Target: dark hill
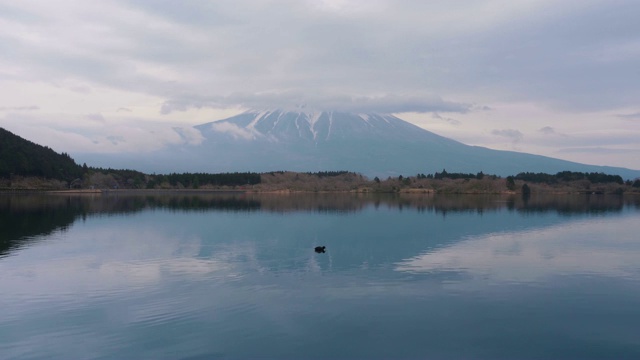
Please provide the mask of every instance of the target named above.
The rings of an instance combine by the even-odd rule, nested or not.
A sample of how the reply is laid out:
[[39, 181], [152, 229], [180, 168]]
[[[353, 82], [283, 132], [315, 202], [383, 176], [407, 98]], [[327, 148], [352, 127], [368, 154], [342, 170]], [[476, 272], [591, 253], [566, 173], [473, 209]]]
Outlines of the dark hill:
[[8, 178], [12, 175], [27, 176], [34, 176], [69, 181], [82, 176], [83, 170], [67, 153], [58, 153], [48, 147], [39, 145], [18, 136], [0, 127], [0, 177]]

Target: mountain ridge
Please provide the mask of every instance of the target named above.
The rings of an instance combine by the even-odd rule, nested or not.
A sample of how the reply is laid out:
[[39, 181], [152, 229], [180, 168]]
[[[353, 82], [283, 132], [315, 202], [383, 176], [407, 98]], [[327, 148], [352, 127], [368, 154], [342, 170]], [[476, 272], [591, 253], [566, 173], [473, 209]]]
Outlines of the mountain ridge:
[[265, 110], [251, 110], [228, 118], [193, 126], [202, 135], [203, 141], [199, 144], [173, 145], [150, 154], [136, 154], [93, 156], [91, 162], [96, 164], [134, 168], [149, 172], [223, 172], [246, 171], [265, 172], [277, 170], [308, 172], [346, 170], [357, 172], [370, 177], [383, 176], [414, 175], [418, 173], [434, 173], [445, 169], [450, 172], [471, 173], [481, 172], [503, 176], [513, 175], [523, 172], [540, 172], [553, 174], [561, 171], [600, 172], [619, 175], [626, 179], [640, 178], [640, 170], [584, 164], [537, 155], [468, 145], [436, 134], [409, 123], [393, 115], [372, 113], [349, 113], [337, 111], [287, 111], [279, 109]]

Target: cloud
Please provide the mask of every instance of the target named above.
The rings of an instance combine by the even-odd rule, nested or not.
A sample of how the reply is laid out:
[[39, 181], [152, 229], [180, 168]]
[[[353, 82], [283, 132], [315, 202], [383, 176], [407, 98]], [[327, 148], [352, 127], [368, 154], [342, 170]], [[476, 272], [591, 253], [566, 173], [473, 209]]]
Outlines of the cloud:
[[217, 108], [240, 107], [252, 109], [268, 109], [273, 108], [319, 110], [354, 112], [368, 112], [387, 113], [416, 112], [421, 113], [439, 111], [464, 113], [470, 111], [471, 105], [447, 101], [435, 96], [404, 96], [388, 95], [372, 97], [362, 96], [332, 95], [306, 95], [296, 92], [287, 92], [285, 93], [269, 93], [254, 95], [255, 94], [237, 93], [223, 97], [216, 97], [206, 98], [199, 96], [187, 96], [177, 99], [166, 101], [161, 108], [161, 114], [169, 114], [176, 111], [185, 111], [191, 108], [202, 108], [206, 107]]
[[554, 127], [549, 126], [545, 126], [539, 129], [538, 128], [538, 132], [544, 135], [549, 136], [556, 136], [561, 137], [564, 139], [561, 141], [569, 141], [565, 138], [569, 137], [567, 134], [558, 132]]
[[203, 136], [196, 128], [190, 127], [172, 127], [173, 131], [180, 135], [181, 138], [185, 144], [193, 145], [197, 145], [203, 142], [205, 138]]
[[505, 129], [499, 130], [496, 129], [492, 130], [491, 134], [498, 136], [505, 137], [511, 139], [511, 141], [515, 143], [520, 141], [525, 136], [520, 131], [513, 129]]
[[106, 139], [110, 141], [112, 144], [117, 146], [118, 144], [127, 142], [123, 136], [118, 136], [110, 135], [112, 136], [107, 136]]
[[227, 122], [215, 122], [210, 126], [211, 130], [222, 133], [228, 134], [235, 138], [239, 138], [243, 139], [248, 140], [255, 138], [260, 135], [246, 128], [241, 128], [234, 124]]
[[461, 122], [455, 119], [447, 117], [447, 118], [441, 116], [439, 113], [435, 112], [432, 115], [432, 117], [436, 119], [445, 121], [451, 124], [451, 125], [458, 126], [462, 123]]
[[546, 135], [542, 136], [539, 141], [542, 144], [552, 145], [561, 148], [568, 148], [611, 147], [621, 146], [632, 147], [638, 147], [638, 140], [640, 132], [636, 131], [595, 131], [591, 132], [584, 132], [579, 134], [575, 134], [571, 136], [562, 133], [554, 132], [552, 136]]
[[[85, 121], [89, 117], [85, 114], [74, 119], [64, 115], [51, 116], [45, 120], [33, 115], [12, 114], [0, 118], [0, 126], [14, 133], [38, 144], [45, 144], [58, 152], [66, 152], [72, 154], [85, 153], [132, 153], [149, 152], [162, 149], [170, 145], [196, 145], [201, 143], [204, 139], [202, 135], [196, 128], [188, 127], [174, 126], [175, 124], [157, 121], [153, 122], [131, 117], [114, 120], [106, 119], [100, 122], [101, 116], [92, 116], [96, 121]], [[68, 121], [75, 121], [74, 126], [64, 125]]]
[[72, 86], [68, 89], [74, 92], [84, 94], [88, 94], [92, 92], [91, 88], [87, 86]]
[[545, 127], [539, 129], [538, 131], [546, 135], [556, 134], [554, 133], [556, 133], [554, 128], [549, 126], [545, 126]]
[[[417, 94], [435, 99], [381, 104], [371, 111], [441, 111], [452, 106], [460, 112], [461, 94], [476, 94], [477, 99], [526, 99], [572, 109], [634, 105], [640, 91], [632, 76], [640, 55], [640, 46], [635, 36], [640, 30], [635, 14], [640, 10], [640, 3], [625, 0], [613, 7], [606, 3], [595, 3], [583, 7], [581, 2], [511, 2], [469, 1], [445, 3], [426, 3], [381, 1], [349, 3], [338, 6], [320, 6], [315, 2], [279, 0], [269, 2], [249, 1], [215, 3], [193, 2], [177, 5], [170, 2], [122, 1], [91, 3], [63, 0], [62, 5], [15, 2], [0, 28], [6, 48], [11, 49], [10, 63], [13, 77], [55, 82], [72, 78], [89, 85], [73, 86], [74, 90], [86, 92], [105, 86], [165, 97], [173, 106], [164, 109], [199, 105], [181, 102], [184, 93], [200, 94], [207, 99], [221, 97], [218, 106], [255, 107], [264, 103], [259, 99], [239, 101], [230, 95], [240, 92], [266, 99], [260, 95], [270, 92], [282, 95], [290, 91], [305, 99], [316, 92], [365, 98], [355, 103], [340, 101], [340, 108], [361, 110], [363, 106], [376, 106], [381, 97]], [[330, 96], [304, 102], [324, 109], [336, 105]], [[277, 96], [279, 106], [289, 105], [286, 96]], [[32, 20], [26, 21], [24, 16], [11, 15], [18, 13], [31, 15]], [[73, 12], [61, 12], [62, 8], [74, 8]], [[603, 12], [610, 21], [601, 21]]]
[[605, 154], [636, 154], [640, 155], [640, 149], [620, 148], [609, 148], [597, 146], [595, 147], [581, 147], [563, 148], [558, 150], [559, 153], [582, 153]]
[[41, 109], [37, 106], [11, 106], [9, 107], [0, 107], [0, 111], [31, 111], [37, 110]]
[[86, 117], [90, 120], [103, 123], [105, 122], [105, 118], [101, 114], [97, 113], [95, 114], [88, 114]]
[[616, 117], [626, 119], [633, 120], [640, 119], [640, 112], [635, 112], [637, 113], [623, 114], [619, 114], [615, 115]]

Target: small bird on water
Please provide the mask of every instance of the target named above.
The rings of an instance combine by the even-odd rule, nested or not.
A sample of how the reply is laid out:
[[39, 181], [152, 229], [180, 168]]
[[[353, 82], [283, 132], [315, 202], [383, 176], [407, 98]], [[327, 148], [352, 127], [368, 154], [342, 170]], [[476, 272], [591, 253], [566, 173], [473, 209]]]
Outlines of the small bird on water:
[[325, 251], [326, 247], [324, 246], [316, 246], [315, 248], [315, 252], [318, 253], [325, 253]]

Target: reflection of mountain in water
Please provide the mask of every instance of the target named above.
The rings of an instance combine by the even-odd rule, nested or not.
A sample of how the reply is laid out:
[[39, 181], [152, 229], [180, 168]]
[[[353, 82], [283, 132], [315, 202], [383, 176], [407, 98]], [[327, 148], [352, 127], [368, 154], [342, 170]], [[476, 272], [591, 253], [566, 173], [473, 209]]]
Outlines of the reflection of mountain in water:
[[[626, 206], [640, 207], [640, 198], [615, 196], [534, 196], [528, 199], [517, 196], [440, 196], [401, 194], [348, 194], [338, 193], [316, 194], [214, 194], [210, 193], [192, 194], [171, 193], [158, 195], [128, 195], [115, 193], [110, 195], [77, 196], [40, 194], [34, 195], [5, 195], [0, 197], [0, 226], [3, 230], [0, 235], [0, 256], [33, 240], [38, 236], [49, 234], [57, 230], [64, 230], [80, 217], [84, 218], [99, 215], [121, 215], [139, 212], [148, 209], [163, 209], [172, 211], [191, 212], [221, 211], [228, 212], [252, 212], [259, 211], [285, 214], [299, 212], [338, 213], [354, 213], [370, 208], [397, 210], [414, 210], [418, 213], [431, 212], [444, 215], [463, 212], [480, 214], [505, 210], [529, 213], [556, 212], [563, 215], [593, 213], [619, 212]], [[497, 224], [498, 227], [507, 227], [511, 224]]]

